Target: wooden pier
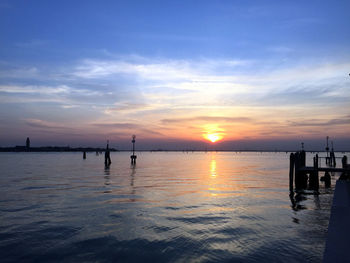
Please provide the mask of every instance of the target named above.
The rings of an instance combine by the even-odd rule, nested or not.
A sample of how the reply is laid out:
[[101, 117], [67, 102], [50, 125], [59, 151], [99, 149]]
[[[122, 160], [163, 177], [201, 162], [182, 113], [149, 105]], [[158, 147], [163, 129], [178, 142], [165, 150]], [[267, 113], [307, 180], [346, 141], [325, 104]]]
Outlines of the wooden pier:
[[[324, 167], [319, 167], [319, 161], [320, 157], [316, 154], [313, 159], [313, 166], [306, 166], [306, 154], [304, 150], [293, 153], [290, 154], [290, 160], [289, 183], [290, 191], [294, 191], [294, 185], [296, 190], [309, 189], [318, 192], [319, 186], [319, 172], [325, 172], [325, 176], [321, 178], [321, 181], [324, 181], [326, 186], [330, 186], [330, 178], [329, 173], [333, 173], [337, 172], [342, 174], [340, 178], [349, 178], [350, 174], [350, 166], [347, 162], [347, 156], [342, 156], [342, 168], [337, 168], [333, 166], [334, 162], [325, 162], [330, 166]], [[332, 157], [336, 160], [334, 154]]]
[[349, 247], [350, 227], [349, 228], [350, 216], [350, 181], [346, 180], [337, 180], [334, 195], [327, 235], [326, 245], [324, 253], [323, 262], [328, 263], [339, 262], [350, 262], [350, 255], [348, 251]]

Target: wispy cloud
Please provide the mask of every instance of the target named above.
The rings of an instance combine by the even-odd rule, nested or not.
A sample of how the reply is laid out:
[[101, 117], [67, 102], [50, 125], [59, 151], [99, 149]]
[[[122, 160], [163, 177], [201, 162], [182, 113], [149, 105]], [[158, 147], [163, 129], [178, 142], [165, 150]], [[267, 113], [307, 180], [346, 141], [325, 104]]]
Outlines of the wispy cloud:
[[342, 118], [330, 119], [306, 119], [302, 121], [297, 121], [293, 122], [293, 120], [290, 124], [291, 126], [295, 126], [312, 127], [310, 126], [321, 127], [327, 126], [329, 127], [341, 125], [350, 125], [350, 117], [348, 116], [346, 116]]
[[194, 122], [227, 122], [240, 123], [251, 122], [252, 120], [252, 118], [244, 117], [231, 117], [211, 116], [196, 116], [198, 117], [186, 118], [181, 118], [167, 119], [163, 119], [162, 122], [165, 123], [175, 123]]
[[13, 85], [15, 86], [0, 86], [0, 92], [9, 93], [23, 93], [40, 94], [44, 94], [48, 95], [64, 93], [65, 95], [73, 90], [67, 86], [63, 85], [58, 86], [54, 87], [46, 86], [31, 86], [33, 85], [25, 86], [17, 86]]
[[140, 77], [144, 79], [168, 81], [170, 80], [174, 81], [189, 80], [193, 81], [200, 80], [203, 78], [209, 80], [211, 75], [207, 75], [207, 73], [221, 68], [227, 70], [230, 68], [242, 67], [250, 64], [250, 61], [242, 60], [217, 60], [203, 59], [199, 61], [185, 60], [173, 60], [159, 59], [147, 60], [146, 62], [144, 58], [139, 60], [142, 63], [135, 62], [131, 62], [127, 59], [123, 60], [95, 60], [89, 59], [83, 60], [81, 64], [76, 67], [73, 75], [83, 78], [97, 78], [105, 76], [124, 74], [129, 74]]
[[50, 129], [58, 129], [65, 128], [64, 125], [58, 123], [45, 121], [44, 120], [36, 119], [26, 119], [24, 120], [27, 125], [31, 127], [37, 128]]
[[108, 128], [125, 129], [133, 129], [140, 128], [140, 126], [136, 124], [132, 123], [97, 123], [92, 125], [104, 128]]
[[[268, 61], [253, 61], [229, 59], [217, 59], [179, 60], [132, 56], [107, 59], [83, 59], [67, 67], [51, 68], [48, 75], [44, 68], [32, 67], [23, 67], [24, 72], [28, 71], [27, 78], [16, 78], [14, 73], [9, 71], [0, 72], [3, 79], [0, 83], [0, 101], [17, 105], [35, 104], [36, 111], [32, 111], [32, 106], [26, 108], [25, 118], [29, 119], [27, 126], [50, 130], [56, 125], [32, 120], [40, 119], [37, 113], [39, 108], [44, 113], [51, 104], [53, 123], [60, 123], [62, 111], [69, 113], [69, 120], [85, 118], [82, 127], [99, 134], [114, 133], [126, 137], [135, 132], [142, 133], [152, 138], [165, 136], [185, 138], [188, 134], [180, 129], [189, 129], [194, 137], [200, 137], [208, 123], [220, 131], [226, 130], [225, 135], [234, 138], [272, 136], [278, 136], [278, 132], [288, 135], [288, 127], [294, 127], [293, 134], [308, 133], [309, 128], [325, 125], [339, 125], [346, 120], [337, 116], [347, 114], [345, 106], [336, 111], [332, 107], [346, 104], [350, 97], [346, 80], [350, 63], [333, 62], [283, 66], [282, 68]], [[318, 121], [303, 122], [318, 111], [328, 112], [327, 118]], [[62, 130], [75, 125], [64, 120], [57, 128]], [[53, 85], [50, 76], [55, 76]], [[17, 72], [23, 69], [16, 67]]]

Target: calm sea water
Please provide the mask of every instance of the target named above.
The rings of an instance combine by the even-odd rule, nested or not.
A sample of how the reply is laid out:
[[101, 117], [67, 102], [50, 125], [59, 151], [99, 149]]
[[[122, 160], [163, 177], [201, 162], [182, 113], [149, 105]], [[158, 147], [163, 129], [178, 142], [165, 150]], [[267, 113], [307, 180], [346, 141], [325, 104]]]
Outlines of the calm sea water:
[[[82, 153], [0, 153], [0, 262], [50, 262], [54, 261], [75, 262], [218, 262], [236, 261], [253, 262], [321, 262], [323, 253], [334, 188], [328, 190], [321, 186], [320, 195], [303, 195], [290, 199], [288, 185], [289, 153], [199, 153], [166, 152], [148, 153], [138, 153], [137, 166], [131, 168], [129, 153], [111, 153], [112, 163], [109, 169], [104, 168], [103, 157], [88, 152], [86, 161], [82, 159]], [[332, 188], [336, 181], [333, 177]]]

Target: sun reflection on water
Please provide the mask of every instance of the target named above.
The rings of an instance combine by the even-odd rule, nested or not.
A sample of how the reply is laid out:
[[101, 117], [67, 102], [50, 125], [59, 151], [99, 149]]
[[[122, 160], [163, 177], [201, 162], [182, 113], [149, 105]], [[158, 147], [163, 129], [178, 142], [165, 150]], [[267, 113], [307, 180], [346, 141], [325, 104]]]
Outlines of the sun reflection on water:
[[216, 161], [217, 160], [213, 159], [211, 161], [210, 167], [210, 171], [211, 177], [215, 177], [217, 176], [216, 171]]
[[217, 196], [217, 165], [215, 155], [212, 155], [212, 159], [210, 163], [210, 181], [208, 191], [209, 191], [211, 196]]

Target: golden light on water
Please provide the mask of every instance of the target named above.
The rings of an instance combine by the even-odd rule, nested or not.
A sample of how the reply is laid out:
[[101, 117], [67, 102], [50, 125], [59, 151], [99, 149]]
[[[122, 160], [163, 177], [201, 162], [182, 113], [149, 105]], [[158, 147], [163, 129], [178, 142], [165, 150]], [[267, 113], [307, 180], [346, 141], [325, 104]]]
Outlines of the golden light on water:
[[210, 169], [210, 173], [212, 177], [216, 177], [216, 160], [214, 159], [211, 160]]

